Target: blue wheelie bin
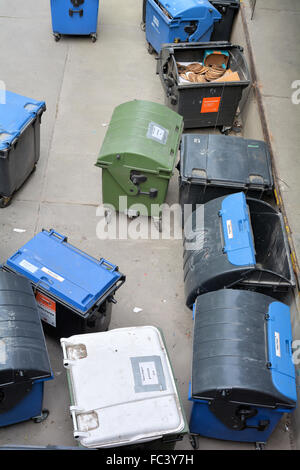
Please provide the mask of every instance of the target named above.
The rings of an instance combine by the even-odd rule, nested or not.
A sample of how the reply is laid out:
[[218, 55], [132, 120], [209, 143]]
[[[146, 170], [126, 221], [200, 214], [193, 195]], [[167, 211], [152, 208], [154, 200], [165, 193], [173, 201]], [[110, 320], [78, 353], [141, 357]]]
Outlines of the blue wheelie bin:
[[152, 53], [153, 51], [160, 52], [162, 44], [167, 43], [190, 42], [204, 42], [209, 41], [214, 27], [215, 22], [221, 20], [222, 16], [220, 12], [207, 0], [148, 0], [146, 6], [146, 38], [149, 45], [148, 51]]
[[53, 34], [56, 41], [59, 41], [62, 35], [73, 35], [90, 36], [93, 42], [95, 42], [97, 38], [97, 28], [98, 14], [99, 0], [51, 0], [51, 9]]

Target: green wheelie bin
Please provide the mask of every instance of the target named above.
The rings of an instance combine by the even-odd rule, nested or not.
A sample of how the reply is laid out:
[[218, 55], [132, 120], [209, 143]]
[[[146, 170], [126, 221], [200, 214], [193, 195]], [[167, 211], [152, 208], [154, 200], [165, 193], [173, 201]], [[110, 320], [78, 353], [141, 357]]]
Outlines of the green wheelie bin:
[[102, 169], [102, 184], [103, 206], [113, 206], [116, 211], [127, 213], [128, 217], [145, 216], [151, 216], [161, 232], [161, 205], [165, 202], [169, 181], [173, 173], [183, 128], [183, 119], [180, 115], [163, 105], [143, 100], [134, 100], [120, 105], [114, 110], [96, 165]]

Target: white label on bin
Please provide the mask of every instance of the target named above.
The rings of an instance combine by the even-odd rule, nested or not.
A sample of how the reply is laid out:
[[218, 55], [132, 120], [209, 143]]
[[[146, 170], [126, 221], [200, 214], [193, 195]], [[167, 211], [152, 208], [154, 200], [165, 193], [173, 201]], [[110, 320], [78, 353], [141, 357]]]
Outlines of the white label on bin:
[[280, 339], [280, 335], [279, 332], [275, 332], [275, 349], [276, 355], [277, 357], [281, 357]]
[[4, 341], [5, 340], [0, 340], [0, 364], [5, 364], [6, 362], [7, 357], [6, 352], [6, 345]]
[[155, 141], [164, 145], [167, 143], [169, 133], [168, 129], [165, 128], [154, 122], [150, 122], [147, 133], [147, 138], [151, 139]]
[[141, 362], [140, 361], [139, 366], [141, 377], [142, 385], [157, 385], [159, 382], [156, 366], [154, 362]]
[[227, 226], [227, 230], [228, 236], [229, 239], [233, 239], [233, 235], [232, 222], [231, 220], [227, 220], [226, 222]]
[[19, 264], [20, 266], [24, 268], [31, 273], [35, 273], [38, 269], [39, 268], [35, 266], [29, 262], [25, 260], [22, 260]]
[[54, 278], [60, 282], [63, 282], [65, 279], [59, 275], [53, 272], [47, 268], [45, 267], [44, 266], [41, 270], [47, 274]]

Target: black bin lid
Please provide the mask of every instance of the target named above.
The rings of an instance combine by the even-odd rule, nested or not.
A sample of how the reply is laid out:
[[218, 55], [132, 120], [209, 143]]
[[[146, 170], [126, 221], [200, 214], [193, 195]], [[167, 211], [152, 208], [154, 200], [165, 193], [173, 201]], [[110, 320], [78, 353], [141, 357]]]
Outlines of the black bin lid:
[[262, 141], [245, 139], [238, 137], [201, 134], [185, 134], [182, 139], [180, 167], [181, 171], [181, 177], [183, 181], [190, 181], [196, 184], [212, 184], [216, 185], [243, 188], [247, 187], [261, 189], [272, 190], [273, 186], [273, 181], [270, 155], [266, 144]]
[[20, 276], [0, 270], [0, 386], [8, 385], [41, 379], [45, 379], [51, 376], [51, 369], [47, 350], [43, 331], [33, 292], [29, 281]]
[[290, 311], [287, 306], [263, 294], [244, 290], [223, 289], [219, 291], [208, 293], [198, 297], [195, 304], [195, 317], [193, 351], [192, 382], [192, 398], [197, 399], [211, 400], [218, 397], [221, 392], [228, 394], [228, 401], [242, 404], [274, 407], [279, 406], [294, 407], [297, 401], [295, 375], [295, 369], [292, 362], [291, 347], [292, 338], [291, 333]]

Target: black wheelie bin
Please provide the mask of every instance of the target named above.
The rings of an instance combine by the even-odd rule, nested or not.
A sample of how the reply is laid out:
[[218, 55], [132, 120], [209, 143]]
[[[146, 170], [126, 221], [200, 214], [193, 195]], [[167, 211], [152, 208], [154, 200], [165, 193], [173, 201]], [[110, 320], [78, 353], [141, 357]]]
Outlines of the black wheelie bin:
[[[159, 74], [166, 97], [166, 104], [184, 118], [184, 128], [199, 128], [210, 127], [219, 128], [223, 133], [227, 133], [232, 129], [243, 93], [250, 84], [251, 80], [249, 69], [244, 56], [242, 47], [225, 42], [213, 42], [203, 43], [193, 43], [165, 44], [162, 48], [157, 61], [157, 74]], [[182, 78], [178, 70], [178, 64], [185, 65], [192, 63], [204, 64], [205, 58], [212, 52], [226, 55], [227, 67], [234, 74], [234, 81], [222, 81], [222, 80], [199, 83], [189, 82]]]
[[184, 229], [184, 277], [186, 301], [187, 306], [191, 308], [197, 296], [207, 292], [233, 287], [254, 290], [271, 295], [281, 296], [287, 293], [291, 287], [296, 287], [289, 247], [282, 214], [264, 201], [245, 197], [245, 193], [236, 193], [231, 195], [212, 200], [196, 209], [186, 221]]

